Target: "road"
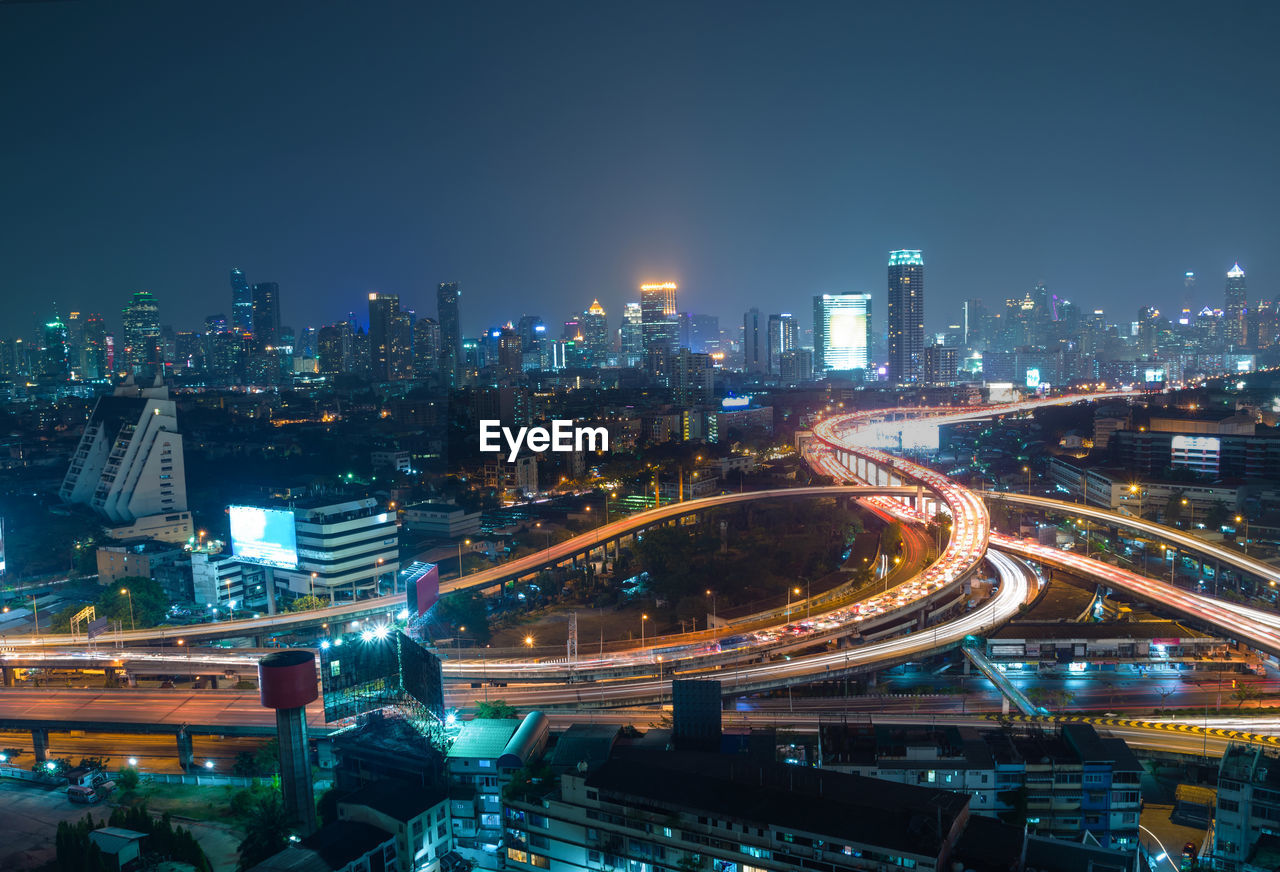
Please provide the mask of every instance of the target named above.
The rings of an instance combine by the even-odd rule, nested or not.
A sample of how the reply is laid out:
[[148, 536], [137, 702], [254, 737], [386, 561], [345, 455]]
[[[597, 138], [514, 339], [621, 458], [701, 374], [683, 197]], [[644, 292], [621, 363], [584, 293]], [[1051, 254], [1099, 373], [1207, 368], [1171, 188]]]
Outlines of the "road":
[[[183, 773], [176, 752], [176, 742], [172, 735], [124, 733], [105, 733], [79, 734], [50, 732], [48, 751], [50, 757], [67, 757], [75, 764], [85, 757], [107, 757], [112, 768], [128, 765], [136, 766], [140, 772]], [[214, 764], [212, 771], [229, 774], [239, 753], [257, 751], [268, 739], [198, 735], [193, 738], [194, 760], [200, 766], [211, 760]], [[28, 768], [34, 763], [33, 741], [29, 731], [0, 731], [0, 749], [20, 749], [23, 753], [11, 760], [16, 765]]]

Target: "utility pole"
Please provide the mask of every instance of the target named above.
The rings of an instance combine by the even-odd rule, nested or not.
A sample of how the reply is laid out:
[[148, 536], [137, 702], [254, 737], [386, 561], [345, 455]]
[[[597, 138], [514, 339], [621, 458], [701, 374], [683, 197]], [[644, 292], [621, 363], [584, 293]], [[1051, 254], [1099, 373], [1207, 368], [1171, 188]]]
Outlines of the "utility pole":
[[578, 654], [578, 633], [577, 612], [570, 612], [568, 624], [567, 657], [570, 662], [576, 662]]

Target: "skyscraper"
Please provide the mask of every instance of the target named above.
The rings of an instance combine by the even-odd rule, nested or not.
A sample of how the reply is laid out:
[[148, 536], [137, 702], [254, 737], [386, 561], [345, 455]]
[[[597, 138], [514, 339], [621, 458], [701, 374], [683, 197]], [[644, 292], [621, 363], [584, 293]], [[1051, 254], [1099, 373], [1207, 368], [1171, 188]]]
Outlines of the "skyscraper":
[[265, 282], [252, 285], [251, 320], [255, 346], [259, 351], [274, 347], [279, 344], [281, 328], [279, 285], [273, 282]]
[[55, 310], [53, 317], [44, 325], [41, 358], [40, 375], [43, 380], [54, 383], [65, 383], [70, 377], [70, 361], [68, 329]]
[[897, 384], [918, 382], [922, 375], [924, 344], [924, 266], [921, 250], [895, 250], [889, 254], [887, 323], [888, 331], [888, 375], [891, 382]]
[[124, 351], [124, 365], [130, 372], [137, 373], [144, 367], [154, 367], [159, 365], [160, 358], [159, 353], [160, 328], [158, 303], [152, 293], [145, 291], [138, 291], [133, 294], [131, 302], [122, 309]]
[[412, 373], [412, 325], [410, 316], [401, 310], [399, 296], [390, 294], [370, 293], [368, 297], [369, 303], [369, 332], [370, 360], [373, 379], [380, 381], [392, 381], [410, 377]]
[[1248, 317], [1246, 277], [1238, 262], [1227, 272], [1225, 289], [1224, 310], [1224, 342], [1230, 346], [1243, 347], [1248, 343], [1247, 321]]
[[96, 379], [108, 377], [109, 372], [106, 356], [106, 331], [105, 322], [101, 313], [90, 313], [85, 317], [83, 358], [84, 362], [84, 377], [88, 379]]
[[796, 350], [799, 346], [799, 328], [798, 321], [791, 313], [783, 313], [769, 315], [768, 334], [768, 373], [775, 375], [781, 374], [781, 361], [784, 354]]
[[438, 284], [437, 293], [438, 320], [440, 329], [440, 370], [448, 379], [451, 386], [459, 386], [462, 363], [462, 339], [460, 329], [460, 290], [458, 282], [443, 282]]
[[858, 369], [868, 370], [871, 366], [872, 328], [872, 306], [870, 293], [843, 293], [814, 296], [815, 370], [817, 374]]
[[620, 332], [620, 352], [628, 361], [627, 365], [634, 365], [644, 356], [644, 343], [641, 305], [637, 303], [625, 303]]
[[251, 289], [242, 271], [238, 269], [231, 269], [230, 278], [232, 293], [232, 327], [236, 332], [249, 333], [253, 331], [253, 299]]
[[743, 331], [743, 372], [750, 374], [762, 375], [769, 371], [768, 327], [759, 308], [752, 308], [745, 313]]
[[610, 352], [610, 340], [608, 328], [606, 311], [596, 299], [580, 318], [580, 326], [584, 340], [587, 359], [589, 364], [597, 366], [604, 362]]
[[678, 334], [677, 285], [673, 282], [641, 284], [641, 321], [644, 350], [646, 354], [655, 350], [665, 353], [672, 353], [676, 348]]

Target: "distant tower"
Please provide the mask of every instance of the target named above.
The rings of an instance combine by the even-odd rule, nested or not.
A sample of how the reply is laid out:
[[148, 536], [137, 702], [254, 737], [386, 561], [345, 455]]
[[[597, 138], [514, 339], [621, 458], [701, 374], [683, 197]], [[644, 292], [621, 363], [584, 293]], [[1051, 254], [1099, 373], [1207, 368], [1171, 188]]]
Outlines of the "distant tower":
[[252, 303], [251, 307], [252, 331], [257, 349], [262, 350], [279, 344], [281, 329], [279, 286], [274, 282], [265, 282], [252, 285]]
[[1246, 279], [1245, 274], [1237, 262], [1227, 274], [1226, 278], [1224, 308], [1224, 340], [1226, 344], [1237, 347], [1243, 347], [1248, 343], [1247, 326], [1248, 315]]
[[677, 285], [673, 282], [641, 284], [641, 321], [644, 350], [646, 354], [655, 350], [665, 353], [670, 353], [676, 350], [678, 334]]
[[768, 325], [768, 373], [775, 375], [780, 375], [782, 356], [799, 348], [799, 321], [790, 313], [770, 314]]
[[580, 329], [583, 334], [588, 362], [592, 365], [598, 365], [604, 362], [609, 353], [610, 345], [606, 311], [596, 298], [586, 311], [579, 317]]
[[448, 378], [450, 386], [455, 387], [459, 384], [463, 361], [460, 322], [460, 298], [461, 294], [458, 282], [441, 282], [437, 288], [437, 303], [440, 334], [440, 370]]
[[642, 308], [639, 303], [627, 303], [624, 307], [622, 322], [620, 329], [620, 351], [623, 356], [631, 360], [626, 365], [632, 365], [644, 355], [643, 319]]
[[253, 329], [253, 306], [252, 291], [241, 269], [231, 269], [230, 280], [233, 298], [232, 303], [232, 326], [235, 331], [241, 333], [251, 333]]
[[743, 371], [749, 374], [763, 374], [768, 372], [769, 355], [768, 350], [768, 327], [759, 308], [752, 308], [744, 314], [743, 350], [744, 362]]
[[130, 304], [124, 307], [122, 313], [125, 363], [133, 373], [139, 372], [145, 367], [159, 365], [160, 357], [159, 349], [160, 329], [158, 304], [153, 294], [145, 291], [134, 292]]
[[831, 371], [866, 370], [871, 369], [872, 326], [872, 299], [870, 293], [842, 293], [814, 296], [814, 309], [815, 374], [823, 377]]
[[276, 710], [281, 776], [281, 788], [286, 814], [290, 822], [298, 825], [305, 837], [317, 830], [317, 822], [306, 726], [306, 706], [318, 698], [316, 657], [313, 652], [296, 649], [270, 653], [257, 662], [261, 705]]
[[924, 266], [921, 250], [899, 250], [890, 252], [888, 268], [888, 305], [886, 314], [888, 330], [888, 375], [890, 382], [897, 384], [913, 383], [920, 380], [922, 373], [924, 346]]

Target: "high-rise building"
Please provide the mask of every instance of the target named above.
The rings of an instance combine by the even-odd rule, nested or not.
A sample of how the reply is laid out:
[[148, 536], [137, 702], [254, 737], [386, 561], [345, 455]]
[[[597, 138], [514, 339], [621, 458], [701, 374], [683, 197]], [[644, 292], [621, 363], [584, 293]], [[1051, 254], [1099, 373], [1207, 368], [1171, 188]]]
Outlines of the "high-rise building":
[[1248, 343], [1247, 321], [1248, 316], [1246, 276], [1237, 261], [1227, 273], [1226, 279], [1224, 305], [1224, 342], [1230, 346], [1243, 347]]
[[434, 319], [422, 317], [415, 320], [413, 326], [413, 356], [415, 377], [422, 377], [428, 373], [437, 372], [439, 365], [440, 343], [440, 326]]
[[677, 406], [690, 407], [708, 404], [712, 401], [714, 382], [714, 369], [710, 355], [690, 352], [686, 349], [682, 349], [668, 356], [664, 369], [665, 380], [672, 393], [672, 400]]
[[924, 339], [924, 266], [921, 250], [898, 250], [890, 252], [888, 268], [888, 304], [886, 313], [888, 333], [888, 375], [891, 382], [896, 384], [911, 383], [921, 380], [923, 365]]
[[796, 385], [811, 381], [814, 377], [814, 352], [810, 349], [802, 348], [797, 349], [783, 353], [780, 360], [780, 376], [783, 382], [790, 385]]
[[688, 323], [688, 337], [687, 346], [693, 351], [703, 353], [712, 353], [720, 351], [720, 332], [718, 316], [702, 314], [688, 314], [684, 316]]
[[331, 375], [354, 371], [354, 335], [349, 321], [343, 321], [322, 327], [318, 330], [317, 345], [318, 367], [320, 374]]
[[57, 314], [56, 309], [52, 319], [44, 324], [40, 363], [40, 376], [45, 381], [53, 383], [65, 383], [70, 378], [70, 358], [67, 326]]
[[762, 313], [758, 308], [753, 308], [745, 312], [743, 330], [743, 372], [750, 374], [761, 375], [769, 372], [768, 326]]
[[84, 357], [85, 321], [81, 313], [77, 311], [71, 311], [66, 319], [69, 368], [73, 378], [83, 378]]
[[955, 347], [939, 344], [925, 347], [924, 360], [924, 379], [928, 384], [941, 385], [953, 384], [956, 380], [959, 369], [959, 350]]
[[637, 303], [626, 303], [619, 332], [620, 338], [620, 352], [627, 360], [627, 365], [635, 365], [644, 355], [643, 315], [641, 304]]
[[84, 320], [83, 347], [82, 355], [84, 370], [84, 378], [89, 379], [98, 379], [107, 377], [109, 373], [106, 357], [106, 332], [105, 321], [101, 313], [89, 313]]
[[964, 300], [962, 306], [961, 337], [963, 348], [972, 349], [986, 339], [983, 328], [987, 316], [981, 299]]
[[814, 297], [815, 373], [821, 375], [834, 371], [867, 370], [871, 368], [872, 329], [872, 299], [869, 293], [821, 294]]
[[369, 332], [370, 362], [373, 379], [380, 381], [392, 381], [412, 377], [413, 350], [412, 319], [410, 315], [401, 310], [398, 295], [370, 293], [368, 297], [369, 303]]
[[781, 360], [783, 355], [799, 347], [799, 326], [798, 321], [791, 313], [782, 313], [769, 315], [768, 336], [768, 373], [775, 375], [781, 374]]
[[146, 366], [158, 371], [160, 364], [159, 342], [161, 333], [158, 304], [153, 294], [144, 290], [133, 293], [131, 302], [122, 309], [124, 349], [124, 364], [130, 372], [139, 373]]
[[542, 341], [548, 339], [546, 325], [541, 316], [524, 314], [517, 323], [516, 328], [521, 337], [522, 343], [522, 350], [527, 353], [539, 351]]
[[437, 293], [438, 322], [440, 327], [440, 370], [449, 380], [450, 386], [460, 386], [463, 360], [462, 341], [460, 322], [460, 298], [461, 294], [458, 282], [443, 282], [438, 284]]
[[252, 330], [257, 350], [262, 351], [280, 345], [281, 324], [279, 286], [274, 282], [255, 283], [252, 287]]
[[152, 387], [138, 387], [131, 377], [110, 395], [98, 398], [60, 489], [60, 498], [69, 503], [89, 506], [111, 523], [128, 527], [114, 532], [119, 538], [143, 537], [182, 542], [191, 536], [192, 526], [187, 504], [182, 435], [177, 428], [175, 404], [158, 375]]
[[641, 321], [644, 352], [657, 351], [663, 354], [671, 353], [676, 350], [678, 333], [677, 286], [673, 281], [662, 283], [649, 283], [641, 285]]
[[253, 298], [252, 291], [242, 271], [238, 269], [231, 269], [230, 280], [232, 292], [232, 316], [231, 325], [234, 330], [241, 333], [253, 333]]
[[586, 357], [589, 365], [597, 366], [603, 363], [610, 353], [610, 341], [606, 311], [596, 299], [580, 318], [580, 326], [584, 341]]

